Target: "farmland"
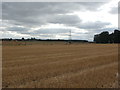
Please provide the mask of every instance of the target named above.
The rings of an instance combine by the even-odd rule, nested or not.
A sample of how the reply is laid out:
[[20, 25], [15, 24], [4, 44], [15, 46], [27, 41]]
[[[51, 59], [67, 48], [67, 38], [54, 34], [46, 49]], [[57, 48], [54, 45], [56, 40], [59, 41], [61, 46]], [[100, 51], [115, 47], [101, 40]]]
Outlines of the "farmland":
[[79, 44], [77, 43], [69, 45], [62, 43], [64, 42], [58, 43], [42, 43], [38, 42], [33, 44], [31, 43], [27, 45], [24, 45], [24, 41], [23, 44], [19, 45], [11, 44], [12, 45], [7, 45], [3, 43], [2, 52], [2, 62], [3, 68], [2, 66], [3, 73], [2, 71], [3, 79], [2, 77], [3, 83], [2, 81], [3, 88], [113, 88], [117, 87], [118, 73], [118, 45], [116, 44], [97, 44], [81, 43]]

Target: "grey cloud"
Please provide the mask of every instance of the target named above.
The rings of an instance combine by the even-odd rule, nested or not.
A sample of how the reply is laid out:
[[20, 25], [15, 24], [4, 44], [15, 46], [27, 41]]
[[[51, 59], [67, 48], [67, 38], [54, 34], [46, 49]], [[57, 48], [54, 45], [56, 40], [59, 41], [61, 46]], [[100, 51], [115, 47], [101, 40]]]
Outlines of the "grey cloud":
[[[12, 2], [14, 3], [3, 3], [2, 8], [2, 15], [3, 21], [5, 20], [7, 21], [8, 19], [8, 26], [9, 24], [9, 23], [14, 26], [12, 28], [8, 27], [7, 30], [12, 32], [16, 32], [21, 34], [25, 34], [27, 35], [45, 37], [43, 38], [55, 37], [56, 34], [60, 34], [62, 36], [69, 36], [65, 33], [68, 33], [69, 29], [59, 29], [61, 28], [55, 29], [41, 29], [31, 32], [28, 31], [32, 28], [30, 27], [38, 27], [42, 25], [44, 25], [48, 23], [59, 24], [63, 24], [68, 26], [76, 27], [81, 29], [90, 30], [89, 33], [82, 34], [82, 33], [78, 33], [76, 32], [73, 37], [73, 38], [86, 39], [88, 38], [89, 40], [93, 35], [93, 34], [98, 32], [99, 31], [107, 25], [110, 25], [110, 23], [97, 21], [98, 22], [92, 22], [82, 23], [82, 20], [76, 15], [68, 15], [68, 13], [72, 13], [75, 11], [83, 11], [83, 12], [87, 10], [92, 11], [97, 11], [100, 6], [104, 4], [105, 3], [95, 3], [91, 2], [91, 3], [86, 2], [74, 3], [54, 3], [34, 2], [26, 2], [28, 3], [22, 2], [17, 2], [19, 3]], [[23, 28], [16, 26], [24, 26]], [[78, 35], [80, 34], [80, 36]]]
[[56, 37], [56, 35], [60, 35], [61, 37], [66, 36], [67, 38], [69, 31], [69, 29], [61, 29], [57, 28], [59, 29], [42, 29], [36, 30], [32, 32], [22, 32], [24, 33], [20, 32], [16, 32], [22, 34], [30, 35], [34, 37], [38, 37], [44, 39], [49, 39], [50, 38], [55, 39]]
[[77, 24], [81, 22], [81, 21], [77, 15], [57, 15], [59, 16], [54, 16], [54, 18], [52, 18], [48, 21], [51, 23], [54, 23], [57, 24], [55, 23], [68, 25], [72, 26]]
[[[79, 31], [76, 31], [72, 30], [72, 38], [74, 39], [78, 39], [76, 38], [81, 39], [91, 40], [91, 36], [92, 37], [97, 33], [99, 33], [103, 31], [108, 31], [106, 30], [111, 31], [115, 29], [113, 28], [102, 28], [106, 26], [106, 25], [110, 25], [108, 24], [110, 23], [104, 22], [96, 21], [98, 22], [89, 22], [80, 24], [79, 28], [87, 30], [89, 32], [83, 33]], [[21, 27], [9, 27], [11, 28], [7, 28], [7, 30], [19, 33], [20, 34], [24, 34], [38, 37], [38, 36], [42, 38], [42, 37], [45, 38], [45, 37], [48, 38], [48, 37], [55, 38], [56, 35], [67, 36], [69, 35], [69, 30], [71, 29], [63, 29], [59, 28], [53, 29], [50, 28], [46, 29], [42, 28], [44, 29], [39, 29], [32, 32], [29, 32], [29, 28]], [[77, 28], [77, 25], [76, 26]]]
[[102, 29], [97, 29], [90, 31], [90, 32], [94, 34], [97, 33], [101, 33], [103, 31], [107, 31], [111, 33], [111, 31], [112, 33], [115, 28], [104, 28]]
[[118, 14], [119, 11], [118, 10], [120, 10], [120, 6], [119, 9], [117, 8], [119, 7], [113, 7], [109, 12], [112, 14]]
[[[105, 3], [91, 3], [89, 2], [85, 3], [87, 2], [75, 3], [63, 3], [51, 2], [53, 3], [45, 2], [28, 2], [24, 3], [26, 2], [22, 2], [14, 3], [16, 2], [9, 3], [5, 2], [7, 3], [3, 3], [2, 8], [2, 14], [3, 20], [11, 20], [15, 23], [14, 24], [30, 26], [41, 25], [48, 23], [49, 23], [50, 20], [48, 19], [55, 18], [52, 16], [58, 17], [58, 14], [62, 14], [71, 13], [76, 10], [77, 11], [94, 10], [98, 10], [96, 9], [100, 7], [100, 6], [104, 4]], [[73, 21], [74, 16], [70, 18], [72, 19]], [[56, 21], [51, 21], [53, 22], [57, 21], [55, 20]], [[59, 22], [62, 23], [62, 22], [63, 21]]]
[[5, 30], [9, 31], [16, 32], [20, 34], [24, 34], [28, 33], [29, 29], [30, 28], [20, 27], [10, 27]]
[[69, 32], [69, 29], [41, 29], [37, 30], [31, 33], [38, 34], [61, 34], [64, 33], [62, 34], [67, 33]]
[[20, 31], [29, 30], [27, 28], [21, 27], [11, 27], [7, 29], [9, 30], [7, 31]]
[[95, 22], [91, 22], [81, 23], [78, 27], [82, 29], [99, 29], [103, 28], [108, 25], [110, 25], [110, 23], [106, 22], [97, 21]]
[[28, 28], [18, 27], [10, 27], [6, 29], [8, 30], [6, 31], [9, 31], [16, 32], [20, 34], [33, 35], [47, 35], [45, 34], [49, 35], [60, 34], [64, 34], [69, 33], [69, 30], [71, 29], [60, 29], [62, 28], [50, 29], [51, 28], [47, 29], [42, 29], [36, 30], [31, 32]]
[[81, 40], [87, 40], [92, 41], [93, 38], [90, 38], [94, 36], [91, 34], [78, 34], [80, 35], [76, 35], [72, 36], [72, 39]]
[[2, 3], [0, 3], [0, 19], [2, 19]]
[[60, 14], [72, 12], [75, 10], [94, 10], [94, 11], [98, 9], [100, 6], [104, 4], [105, 3], [101, 3], [95, 2], [97, 3], [93, 2], [80, 2], [74, 3], [68, 2], [70, 3], [66, 2], [68, 3], [62, 2], [64, 3], [52, 2], [22, 2], [14, 3], [16, 2], [9, 3], [5, 2], [7, 3], [3, 3], [2, 7], [4, 11], [8, 11], [8, 13], [12, 13], [10, 14], [15, 13], [21, 15], [21, 13], [25, 15], [24, 16], [34, 15], [41, 14], [45, 14], [43, 15], [48, 14]]

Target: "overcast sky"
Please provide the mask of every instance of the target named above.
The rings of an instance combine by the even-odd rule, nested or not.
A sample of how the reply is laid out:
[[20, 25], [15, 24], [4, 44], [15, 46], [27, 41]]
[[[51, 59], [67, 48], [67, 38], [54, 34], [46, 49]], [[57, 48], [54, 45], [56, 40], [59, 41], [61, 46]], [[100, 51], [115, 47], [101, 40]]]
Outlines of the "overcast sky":
[[111, 0], [108, 2], [65, 2], [67, 3], [63, 2], [3, 2], [2, 5], [2, 25], [0, 33], [2, 33], [2, 35], [0, 38], [20, 38], [24, 37], [25, 38], [29, 38], [33, 37], [43, 39], [68, 39], [69, 37], [69, 32], [71, 29], [72, 35], [72, 39], [88, 40], [91, 41], [93, 40], [94, 35], [103, 31], [109, 31], [110, 33], [114, 31], [113, 30], [118, 28], [118, 0]]

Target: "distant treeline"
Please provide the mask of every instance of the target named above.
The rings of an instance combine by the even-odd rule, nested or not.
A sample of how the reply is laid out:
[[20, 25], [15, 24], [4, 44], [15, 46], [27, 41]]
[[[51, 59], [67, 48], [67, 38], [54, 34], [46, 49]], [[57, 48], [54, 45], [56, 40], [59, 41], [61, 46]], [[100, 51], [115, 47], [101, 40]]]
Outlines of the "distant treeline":
[[23, 39], [25, 38], [17, 39], [7, 38], [3, 38], [5, 39], [2, 39], [2, 41], [59, 41], [72, 42], [89, 42], [86, 40], [70, 40], [58, 39], [43, 39], [45, 40], [41, 39], [32, 38], [30, 39]]
[[109, 33], [108, 31], [101, 32], [100, 34], [94, 35], [94, 42], [97, 43], [120, 43], [120, 30], [114, 30], [114, 32], [110, 34]]

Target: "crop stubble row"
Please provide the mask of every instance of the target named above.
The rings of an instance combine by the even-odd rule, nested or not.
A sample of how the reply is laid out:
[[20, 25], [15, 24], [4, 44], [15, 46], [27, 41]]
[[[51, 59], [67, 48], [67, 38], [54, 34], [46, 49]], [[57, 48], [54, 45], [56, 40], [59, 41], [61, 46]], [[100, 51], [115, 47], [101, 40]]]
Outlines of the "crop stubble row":
[[38, 45], [18, 46], [3, 46], [3, 87], [32, 88], [83, 88], [94, 88], [98, 87], [102, 88], [106, 87], [108, 88], [113, 87], [117, 87], [116, 81], [117, 81], [116, 73], [118, 72], [118, 65], [117, 60], [118, 54], [117, 50], [118, 48], [116, 44], [82, 44], [76, 45], [72, 44], [74, 45]]

